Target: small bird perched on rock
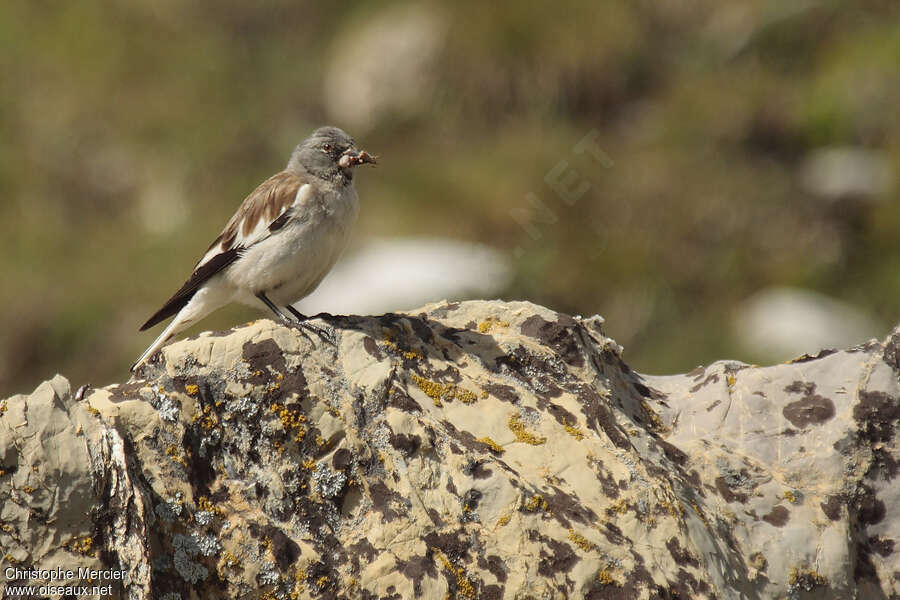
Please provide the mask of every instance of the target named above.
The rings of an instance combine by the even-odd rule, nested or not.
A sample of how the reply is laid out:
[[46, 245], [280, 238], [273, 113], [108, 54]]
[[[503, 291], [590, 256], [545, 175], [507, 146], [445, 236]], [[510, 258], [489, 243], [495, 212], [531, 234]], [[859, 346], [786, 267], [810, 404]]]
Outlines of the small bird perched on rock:
[[[231, 302], [269, 308], [281, 321], [290, 321], [279, 307], [285, 307], [302, 325], [306, 318], [290, 305], [311, 293], [333, 266], [347, 244], [351, 227], [355, 221], [359, 210], [357, 193], [353, 185], [353, 167], [366, 163], [376, 164], [375, 157], [358, 149], [350, 136], [337, 127], [326, 126], [318, 129], [295, 148], [285, 169], [269, 178], [248, 195], [224, 229], [197, 264], [188, 280], [139, 330], [145, 330], [175, 314], [175, 317], [131, 368], [132, 372], [168, 340], [215, 310]], [[309, 324], [304, 326], [321, 333]]]

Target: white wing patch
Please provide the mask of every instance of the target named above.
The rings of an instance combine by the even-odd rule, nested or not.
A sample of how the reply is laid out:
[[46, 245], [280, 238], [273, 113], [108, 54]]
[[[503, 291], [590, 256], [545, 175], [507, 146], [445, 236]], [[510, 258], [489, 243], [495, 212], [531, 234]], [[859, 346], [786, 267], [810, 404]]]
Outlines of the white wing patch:
[[[293, 210], [306, 202], [311, 192], [311, 185], [307, 183], [299, 187], [292, 203], [282, 210], [275, 218], [270, 220], [262, 217], [257, 220], [252, 229], [247, 235], [243, 234], [243, 223], [239, 224], [236, 237], [231, 247], [237, 247], [248, 248], [269, 237], [273, 233], [269, 231], [269, 225], [288, 211]], [[210, 260], [215, 256], [223, 252], [221, 245], [215, 244], [200, 260], [195, 267], [195, 270]]]

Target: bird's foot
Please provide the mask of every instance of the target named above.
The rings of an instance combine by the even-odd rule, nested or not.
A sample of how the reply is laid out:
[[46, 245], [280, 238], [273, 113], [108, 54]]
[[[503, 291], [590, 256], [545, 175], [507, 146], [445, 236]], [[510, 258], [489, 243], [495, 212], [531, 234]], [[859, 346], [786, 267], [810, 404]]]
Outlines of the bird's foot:
[[287, 304], [286, 309], [297, 319], [296, 323], [301, 328], [301, 331], [307, 339], [310, 339], [302, 330], [305, 329], [312, 332], [325, 342], [333, 346], [337, 346], [337, 339], [334, 331], [325, 329], [311, 324], [307, 322], [309, 318], [301, 313], [291, 306]]

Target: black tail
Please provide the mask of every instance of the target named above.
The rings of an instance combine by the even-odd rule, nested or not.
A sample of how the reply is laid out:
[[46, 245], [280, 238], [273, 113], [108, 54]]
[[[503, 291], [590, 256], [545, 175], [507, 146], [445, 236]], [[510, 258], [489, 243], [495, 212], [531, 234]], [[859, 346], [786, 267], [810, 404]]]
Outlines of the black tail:
[[216, 255], [196, 269], [186, 283], [152, 316], [139, 329], [143, 331], [178, 313], [191, 299], [200, 287], [208, 280], [236, 260], [240, 255], [242, 248], [236, 247]]

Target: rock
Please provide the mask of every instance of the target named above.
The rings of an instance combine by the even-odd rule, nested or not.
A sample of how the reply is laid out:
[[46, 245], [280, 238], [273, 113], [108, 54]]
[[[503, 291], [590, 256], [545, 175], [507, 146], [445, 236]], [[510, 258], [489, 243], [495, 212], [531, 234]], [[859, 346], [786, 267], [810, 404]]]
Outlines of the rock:
[[[898, 595], [896, 539], [900, 536], [898, 469], [900, 327], [886, 341], [764, 368], [724, 361], [679, 376], [653, 377], [636, 374], [622, 360], [620, 347], [601, 331], [602, 318], [572, 318], [529, 303], [476, 302], [432, 304], [414, 312], [376, 317], [329, 317], [318, 324], [335, 327], [339, 345], [330, 347], [313, 334], [266, 321], [170, 344], [130, 382], [89, 392], [77, 402], [62, 377], [44, 384], [32, 395], [9, 398], [0, 419], [4, 524], [0, 540], [18, 565], [50, 568], [82, 563], [124, 572], [110, 597], [137, 598], [865, 598]], [[53, 521], [28, 515], [43, 506]]]

